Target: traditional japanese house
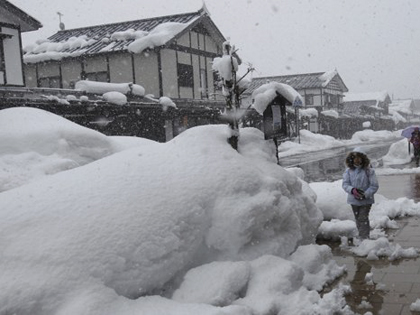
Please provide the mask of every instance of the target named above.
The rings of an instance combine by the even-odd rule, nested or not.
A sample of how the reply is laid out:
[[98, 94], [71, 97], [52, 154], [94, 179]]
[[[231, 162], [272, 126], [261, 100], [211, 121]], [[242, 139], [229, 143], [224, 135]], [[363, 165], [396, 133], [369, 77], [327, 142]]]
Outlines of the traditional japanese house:
[[37, 30], [42, 27], [42, 24], [26, 13], [6, 0], [0, 0], [0, 87], [23, 86], [25, 85], [23, 70], [22, 55], [21, 32], [27, 32]]
[[44, 42], [28, 50], [24, 55], [26, 82], [28, 87], [39, 87], [72, 89], [77, 81], [84, 80], [118, 83], [133, 83], [143, 86], [147, 94], [151, 94], [155, 97], [165, 96], [175, 100], [217, 100], [215, 80], [211, 65], [213, 59], [222, 54], [222, 44], [226, 40], [211, 19], [207, 10], [203, 8], [196, 12], [101, 25], [59, 31]]
[[342, 105], [344, 93], [349, 91], [348, 90], [342, 79], [336, 70], [333, 71], [314, 73], [301, 74], [278, 76], [263, 77], [253, 78], [249, 88], [244, 94], [244, 104], [250, 103], [253, 101], [249, 98], [254, 90], [263, 84], [269, 82], [277, 82], [289, 85], [295, 89], [300, 94], [304, 100], [303, 108], [309, 108], [314, 107], [320, 110], [335, 109], [340, 109]]

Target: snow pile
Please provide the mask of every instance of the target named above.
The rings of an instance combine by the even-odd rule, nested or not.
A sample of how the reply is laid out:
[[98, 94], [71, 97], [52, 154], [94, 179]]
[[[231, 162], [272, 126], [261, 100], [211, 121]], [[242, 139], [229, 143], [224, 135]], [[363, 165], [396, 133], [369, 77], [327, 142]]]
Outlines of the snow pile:
[[410, 305], [410, 311], [415, 312], [420, 312], [420, 299], [417, 299], [415, 302]]
[[299, 112], [299, 117], [303, 118], [306, 117], [310, 117], [308, 118], [314, 117], [318, 117], [318, 111], [314, 108], [307, 108], [303, 109], [300, 109]]
[[230, 55], [224, 55], [221, 57], [217, 57], [213, 59], [212, 69], [218, 73], [223, 80], [227, 81], [231, 81], [233, 78], [234, 72], [238, 71], [238, 66], [239, 68], [238, 62], [236, 58]]
[[127, 46], [127, 49], [131, 52], [136, 53], [140, 53], [146, 49], [152, 49], [163, 45], [177, 34], [184, 30], [186, 27], [195, 21], [195, 19], [187, 23], [167, 22], [158, 25], [146, 35], [139, 37]]
[[337, 241], [342, 239], [342, 237], [353, 238], [357, 236], [358, 232], [354, 220], [343, 220], [333, 219], [329, 221], [323, 221], [318, 231], [318, 237], [325, 240], [330, 240]]
[[279, 157], [306, 152], [310, 152], [314, 151], [343, 146], [345, 145], [345, 142], [336, 139], [330, 136], [326, 135], [319, 134], [315, 134], [307, 130], [302, 129], [300, 132], [300, 143], [297, 143], [297, 139], [294, 141], [288, 141], [282, 142], [279, 148]]
[[38, 54], [48, 52], [54, 51], [59, 52], [65, 50], [72, 50], [89, 46], [97, 42], [93, 39], [89, 39], [86, 35], [83, 35], [78, 37], [72, 37], [67, 40], [63, 42], [55, 43], [57, 42], [52, 42], [48, 40], [42, 40], [38, 41], [36, 46], [32, 46], [30, 50], [28, 48], [27, 52]]
[[351, 139], [352, 142], [363, 142], [379, 140], [384, 140], [382, 139], [390, 140], [394, 139], [396, 140], [401, 139], [401, 132], [399, 131], [393, 131], [395, 132], [385, 130], [379, 131], [375, 131], [368, 129], [367, 130], [359, 131], [354, 133]]
[[149, 34], [148, 32], [139, 30], [137, 31], [133, 29], [127, 29], [129, 30], [122, 31], [118, 31], [111, 34], [110, 39], [112, 41], [125, 41], [134, 39], [134, 40], [145, 37], [146, 36]]
[[54, 95], [42, 95], [42, 97], [48, 99], [49, 101], [53, 101], [59, 104], [68, 105], [70, 105], [69, 101], [68, 100], [68, 99], [59, 98], [58, 96]]
[[166, 111], [169, 107], [176, 108], [177, 108], [176, 104], [168, 97], [164, 97], [164, 96], [159, 98], [159, 104], [162, 105], [163, 110]]
[[32, 108], [18, 108], [5, 109], [0, 111], [0, 123], [2, 127], [0, 131], [0, 191], [7, 190], [35, 180], [40, 177], [87, 164], [116, 152], [114, 145], [107, 137], [100, 133], [77, 125], [61, 117], [48, 112]]
[[364, 122], [363, 122], [362, 126], [364, 129], [371, 128], [372, 125], [370, 121], [366, 121]]
[[111, 83], [91, 81], [86, 80], [82, 80], [75, 83], [75, 90], [85, 91], [83, 92], [102, 94], [109, 92], [118, 92], [126, 95], [130, 93], [134, 95], [141, 96], [145, 96], [145, 89], [141, 86], [136, 84], [130, 83]]
[[[152, 49], [164, 45], [197, 19], [193, 19], [187, 23], [168, 22], [158, 25], [149, 32], [139, 30], [129, 29], [122, 31], [115, 32], [99, 40], [104, 43], [110, 44], [101, 49], [102, 53], [113, 49], [122, 41], [135, 40], [123, 48], [133, 53], [140, 53], [146, 49]], [[98, 39], [90, 38], [86, 35], [78, 37], [72, 37], [66, 40], [59, 42], [52, 42], [48, 40], [42, 40], [38, 41], [34, 44], [25, 47], [24, 63], [33, 63], [51, 60], [60, 60], [66, 57], [76, 57], [82, 55], [88, 47], [98, 42]]]
[[375, 240], [364, 240], [357, 246], [351, 249], [352, 252], [358, 256], [366, 256], [368, 260], [377, 260], [381, 257], [387, 257], [391, 261], [398, 259], [405, 258], [414, 258], [418, 257], [419, 250], [412, 247], [410, 248], [404, 249], [398, 244], [390, 243], [388, 239], [384, 237], [382, 237]]
[[404, 122], [403, 123], [407, 122], [407, 121], [398, 111], [389, 109], [389, 115], [391, 115], [391, 119], [397, 124], [400, 122]]
[[[396, 165], [409, 163], [411, 161], [411, 157], [413, 154], [413, 152], [409, 152], [409, 146], [408, 148], [409, 143], [407, 139], [405, 138], [392, 144], [391, 144], [390, 148], [388, 152], [385, 156], [382, 157], [382, 159], [384, 166], [391, 165]], [[413, 151], [413, 149], [411, 146], [411, 151]]]
[[338, 71], [335, 69], [326, 72], [319, 77], [320, 80], [323, 81], [322, 87], [326, 87], [335, 76], [338, 75]]
[[[317, 291], [343, 272], [335, 263], [328, 248], [312, 244], [323, 217], [311, 198], [303, 192], [301, 179], [277, 165], [272, 141], [264, 141], [263, 133], [253, 128], [241, 129], [240, 153], [232, 149], [226, 140], [229, 134], [228, 126], [205, 126], [189, 129], [168, 143], [160, 144], [123, 137], [107, 137], [40, 110], [25, 108], [0, 110], [0, 120], [15, 121], [16, 129], [8, 124], [8, 136], [3, 132], [0, 160], [7, 155], [43, 153], [52, 160], [43, 159], [41, 163], [55, 162], [54, 156], [64, 148], [68, 149], [67, 156], [76, 156], [83, 151], [84, 165], [70, 170], [65, 166], [57, 166], [57, 173], [49, 176], [34, 173], [32, 181], [0, 193], [0, 236], [2, 240], [0, 262], [1, 270], [0, 313], [33, 314], [173, 314], [253, 314], [262, 311], [268, 314], [275, 310], [284, 314], [295, 314], [315, 309], [321, 313], [346, 310], [343, 286], [321, 297]], [[78, 136], [73, 145], [64, 146], [74, 135]], [[21, 121], [24, 116], [33, 118]]]
[[123, 94], [119, 92], [113, 91], [109, 92], [107, 92], [102, 95], [103, 99], [108, 102], [117, 105], [123, 105], [127, 104], [127, 97]]
[[[65, 57], [76, 57], [82, 54], [85, 50], [81, 48], [86, 48], [96, 43], [97, 40], [89, 38], [85, 35], [78, 37], [72, 37], [65, 41], [59, 42], [52, 42], [48, 40], [38, 40], [35, 44], [26, 46], [25, 51], [24, 59], [25, 63], [34, 63], [49, 60], [60, 60]], [[73, 50], [78, 49], [74, 52], [71, 53], [67, 50]]]
[[338, 112], [335, 110], [325, 110], [321, 112], [322, 115], [331, 117], [336, 118], [340, 117], [339, 116]]
[[223, 56], [214, 58], [212, 65], [212, 70], [218, 74], [223, 83], [223, 90], [222, 92], [224, 96], [228, 96], [231, 92], [233, 85], [233, 79], [236, 78], [236, 74], [239, 69], [239, 63], [237, 58], [233, 54], [235, 49], [234, 45], [233, 48], [228, 40], [223, 43]]
[[[418, 257], [419, 250], [414, 248], [403, 249], [399, 244], [390, 243], [384, 236], [384, 229], [399, 229], [398, 225], [393, 219], [409, 215], [412, 216], [420, 216], [420, 204], [415, 203], [412, 199], [400, 198], [396, 200], [390, 200], [379, 194], [375, 194], [376, 202], [372, 207], [369, 218], [372, 230], [371, 234], [372, 238], [378, 238], [375, 240], [365, 240], [355, 248], [349, 249], [359, 256], [366, 256], [370, 259], [378, 259], [378, 257], [387, 257], [391, 260], [402, 258], [413, 258]], [[346, 203], [346, 197], [344, 192], [341, 187], [342, 179], [331, 183], [309, 183], [310, 187], [314, 190], [317, 195], [316, 203], [323, 213], [325, 219], [329, 220], [322, 223], [319, 229], [318, 237], [324, 239], [338, 240], [341, 239], [345, 249], [347, 241], [347, 239], [355, 237], [357, 233], [351, 206]]]
[[[324, 284], [329, 282], [344, 273], [345, 268], [338, 266], [332, 258], [331, 250], [328, 246], [306, 245], [299, 248], [288, 260], [274, 256], [263, 256], [250, 262], [214, 262], [191, 270], [185, 275], [183, 283], [173, 296], [174, 300], [191, 303], [204, 303], [219, 306], [223, 306], [231, 304], [246, 306], [260, 314], [276, 313], [281, 312], [285, 314], [300, 314], [308, 312], [314, 308], [321, 311], [322, 298], [312, 289], [321, 290]], [[297, 305], [290, 304], [290, 300], [297, 300], [302, 299]], [[335, 310], [342, 310], [342, 304], [335, 306]], [[246, 297], [239, 298], [245, 291]], [[345, 302], [338, 298], [338, 302]]]
[[258, 113], [262, 115], [269, 104], [279, 95], [283, 96], [292, 106], [296, 99], [300, 100], [301, 105], [304, 102], [300, 94], [292, 87], [288, 85], [276, 82], [269, 82], [258, 87], [252, 94], [252, 98], [254, 101], [252, 106]]
[[[302, 169], [284, 169], [277, 165], [272, 141], [265, 141], [263, 133], [253, 128], [240, 129], [239, 152], [232, 149], [226, 141], [230, 129], [226, 126], [203, 126], [189, 129], [168, 143], [161, 143], [134, 137], [108, 137], [41, 110], [30, 108], [14, 108], [0, 111], [0, 122], [4, 127], [0, 133], [0, 165], [10, 176], [1, 176], [3, 190], [0, 194], [0, 239], [5, 240], [1, 245], [0, 265], [1, 269], [0, 313], [44, 315], [57, 314], [149, 314], [260, 315], [277, 314], [353, 314], [343, 296], [349, 292], [348, 286], [339, 286], [329, 293], [321, 295], [319, 291], [344, 273], [345, 267], [336, 265], [329, 247], [314, 244], [315, 237], [343, 240], [342, 249], [372, 260], [387, 256], [389, 260], [418, 257], [418, 248], [404, 249], [383, 237], [384, 228], [398, 228], [394, 218], [409, 215], [420, 215], [420, 205], [407, 198], [390, 200], [377, 193], [370, 217], [375, 240], [356, 241], [356, 247], [349, 247], [346, 240], [356, 233], [353, 215], [339, 180], [331, 183], [305, 183]], [[334, 138], [303, 132], [304, 146], [318, 151], [320, 146], [331, 147], [344, 144]], [[390, 134], [365, 132], [376, 139]], [[397, 155], [392, 148], [388, 154], [390, 160]]]
[[[348, 220], [354, 220], [353, 214], [350, 205], [347, 204], [346, 194], [342, 188], [342, 180], [338, 180], [333, 182], [319, 182], [309, 183], [310, 188], [316, 193], [317, 197], [316, 203], [319, 209], [323, 212], [324, 220], [330, 220], [335, 219], [343, 221]], [[377, 229], [390, 228], [396, 228], [396, 224], [392, 219], [409, 215], [412, 216], [420, 216], [420, 204], [415, 203], [413, 200], [406, 198], [399, 198], [395, 200], [390, 200], [379, 194], [375, 194], [375, 202], [372, 207], [370, 214], [370, 222], [372, 227]], [[331, 234], [331, 230], [327, 233]]]

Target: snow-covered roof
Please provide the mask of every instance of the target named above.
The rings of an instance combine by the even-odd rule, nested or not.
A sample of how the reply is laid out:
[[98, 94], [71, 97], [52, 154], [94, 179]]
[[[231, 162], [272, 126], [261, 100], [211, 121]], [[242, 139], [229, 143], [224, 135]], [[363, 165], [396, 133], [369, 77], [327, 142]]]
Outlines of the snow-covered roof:
[[391, 118], [395, 123], [404, 122], [404, 124], [407, 120], [402, 116], [401, 116], [399, 112], [391, 109], [389, 109], [389, 113], [391, 117]]
[[252, 94], [255, 89], [264, 84], [270, 82], [276, 82], [292, 86], [296, 90], [310, 89], [317, 88], [325, 88], [330, 85], [333, 89], [340, 89], [344, 92], [347, 92], [348, 90], [346, 86], [336, 70], [314, 73], [299, 74], [279, 76], [274, 76], [253, 78], [251, 83], [248, 89], [244, 94]]
[[413, 114], [414, 110], [415, 110], [414, 105], [414, 103], [412, 99], [407, 99], [409, 100], [393, 100], [391, 104], [389, 106], [390, 111], [391, 109], [400, 113], [409, 114]]
[[301, 95], [292, 87], [288, 85], [276, 82], [271, 82], [261, 86], [253, 92], [252, 97], [253, 101], [254, 99], [253, 107], [261, 116], [267, 107], [274, 99], [280, 95], [283, 97], [293, 105], [296, 99], [300, 100], [302, 105], [303, 101]]
[[314, 108], [304, 108], [299, 110], [299, 117], [310, 117], [308, 118], [314, 117], [318, 117], [318, 111]]
[[332, 117], [334, 118], [338, 118], [339, 116], [338, 112], [334, 110], [324, 110], [326, 111], [322, 111], [321, 114], [324, 114], [322, 115]]
[[138, 96], [145, 96], [145, 91], [144, 87], [136, 84], [128, 83], [114, 83], [100, 82], [92, 81], [82, 80], [75, 83], [75, 89], [90, 93], [94, 93], [101, 94], [109, 92], [119, 92], [125, 94], [131, 93]]
[[24, 59], [25, 63], [32, 63], [49, 60], [58, 60], [65, 57], [74, 57], [82, 55], [89, 55], [107, 52], [124, 51], [129, 51], [135, 53], [139, 53], [147, 49], [168, 45], [186, 32], [199, 24], [204, 25], [208, 31], [212, 33], [215, 40], [221, 43], [226, 40], [208, 16], [206, 12], [202, 9], [197, 12], [151, 18], [139, 20], [80, 28], [60, 31], [50, 37], [46, 40], [41, 40], [24, 48], [25, 52]]
[[324, 82], [322, 83], [323, 87], [326, 87], [335, 76], [339, 74], [335, 68], [334, 70], [325, 72], [325, 73], [320, 76], [319, 79]]

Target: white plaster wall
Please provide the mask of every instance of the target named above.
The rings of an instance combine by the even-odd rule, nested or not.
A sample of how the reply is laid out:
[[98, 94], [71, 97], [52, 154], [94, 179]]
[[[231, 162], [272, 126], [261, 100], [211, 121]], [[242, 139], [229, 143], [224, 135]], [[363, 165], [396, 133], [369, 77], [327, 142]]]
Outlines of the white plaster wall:
[[162, 96], [166, 96], [172, 98], [179, 98], [178, 91], [178, 83], [177, 66], [176, 51], [168, 49], [162, 49], [161, 52], [162, 74], [162, 78], [163, 94]]
[[75, 83], [81, 79], [80, 75], [82, 71], [81, 61], [66, 59], [68, 60], [63, 60], [62, 67], [62, 84], [65, 89], [72, 88], [75, 86], [73, 85], [72, 87], [72, 81], [75, 85]]
[[25, 80], [25, 85], [28, 87], [37, 87], [36, 66], [35, 68], [35, 65], [26, 65], [24, 66]]
[[131, 55], [127, 53], [113, 55], [109, 56], [110, 74], [110, 82], [117, 83], [128, 83], [134, 81], [133, 75]]
[[23, 86], [24, 84], [23, 76], [22, 55], [20, 41], [20, 34], [18, 30], [13, 28], [5, 27], [1, 27], [1, 32], [4, 34], [8, 34], [12, 36], [11, 38], [3, 38], [3, 47], [5, 67], [5, 76], [6, 80], [5, 84], [12, 85]]
[[89, 73], [98, 72], [107, 71], [107, 64], [106, 57], [104, 56], [94, 56], [96, 57], [92, 57], [86, 60], [85, 65], [85, 72]]
[[140, 85], [145, 88], [145, 93], [154, 95], [155, 97], [159, 97], [159, 82], [158, 63], [158, 59], [156, 53], [152, 52], [148, 52], [134, 55], [135, 79], [135, 83]]
[[59, 66], [58, 62], [48, 62], [46, 63], [45, 63], [41, 66], [38, 67], [38, 78], [44, 78], [48, 77], [59, 76], [60, 74]]

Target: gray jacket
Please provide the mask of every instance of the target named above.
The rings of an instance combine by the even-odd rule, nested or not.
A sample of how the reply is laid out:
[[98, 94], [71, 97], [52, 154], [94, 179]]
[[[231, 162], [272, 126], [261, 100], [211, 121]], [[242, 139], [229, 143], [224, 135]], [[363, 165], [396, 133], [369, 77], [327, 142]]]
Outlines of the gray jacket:
[[[363, 169], [359, 167], [357, 167], [354, 169], [347, 168], [343, 174], [343, 179], [342, 186], [344, 190], [348, 193], [347, 202], [349, 204], [358, 206], [362, 205], [373, 204], [374, 202], [374, 195], [377, 191], [379, 187], [378, 181], [374, 169], [372, 168]], [[359, 200], [355, 198], [351, 192], [351, 191], [354, 188], [362, 189], [365, 193], [365, 199]]]

